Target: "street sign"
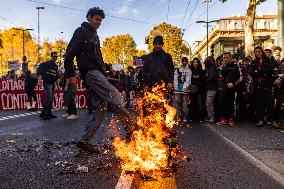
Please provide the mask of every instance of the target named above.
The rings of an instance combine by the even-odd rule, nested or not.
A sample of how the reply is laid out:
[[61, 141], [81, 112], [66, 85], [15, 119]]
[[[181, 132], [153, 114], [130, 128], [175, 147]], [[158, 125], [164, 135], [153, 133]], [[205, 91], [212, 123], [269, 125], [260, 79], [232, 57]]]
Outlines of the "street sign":
[[135, 66], [139, 66], [139, 67], [143, 66], [143, 61], [142, 57], [134, 56], [133, 59], [133, 65]]

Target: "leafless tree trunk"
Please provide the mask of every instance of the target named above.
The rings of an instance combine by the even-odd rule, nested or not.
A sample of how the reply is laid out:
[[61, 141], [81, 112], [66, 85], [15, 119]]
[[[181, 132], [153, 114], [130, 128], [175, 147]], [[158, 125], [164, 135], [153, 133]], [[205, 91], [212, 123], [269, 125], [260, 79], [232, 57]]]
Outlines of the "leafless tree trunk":
[[249, 3], [246, 16], [245, 27], [245, 52], [246, 56], [252, 56], [254, 53], [254, 23], [256, 11], [256, 0], [248, 0]]

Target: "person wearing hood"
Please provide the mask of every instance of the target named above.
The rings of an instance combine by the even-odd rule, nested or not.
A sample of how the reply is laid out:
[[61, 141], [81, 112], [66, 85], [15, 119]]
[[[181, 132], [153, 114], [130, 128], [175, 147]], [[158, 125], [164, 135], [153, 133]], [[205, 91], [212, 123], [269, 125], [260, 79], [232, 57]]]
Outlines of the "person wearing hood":
[[98, 150], [91, 143], [92, 139], [104, 120], [107, 109], [107, 102], [111, 105], [113, 109], [117, 111], [120, 120], [124, 122], [126, 133], [127, 133], [126, 138], [130, 140], [131, 132], [131, 126], [134, 122], [132, 117], [124, 107], [125, 104], [122, 96], [118, 90], [106, 79], [106, 68], [103, 59], [100, 47], [100, 41], [97, 32], [105, 16], [104, 11], [97, 7], [89, 9], [86, 15], [88, 22], [83, 22], [81, 26], [75, 30], [73, 36], [68, 45], [65, 57], [64, 64], [67, 78], [73, 77], [74, 69], [74, 59], [76, 56], [77, 65], [83, 79], [92, 92], [93, 98], [97, 100], [94, 104], [96, 110], [94, 116], [88, 124], [85, 133], [77, 144], [77, 147], [81, 148], [90, 152], [97, 152]]
[[154, 48], [152, 52], [144, 57], [144, 61], [143, 70], [144, 73], [146, 78], [145, 79], [146, 85], [150, 88], [154, 87], [157, 84], [165, 83], [167, 88], [172, 91], [174, 79], [174, 67], [172, 58], [170, 54], [165, 52], [163, 49], [164, 42], [162, 36], [156, 36], [153, 41]]
[[217, 70], [214, 59], [211, 57], [207, 57], [204, 62], [205, 68], [205, 77], [206, 99], [206, 103], [207, 117], [205, 120], [206, 122], [213, 123], [215, 122], [215, 118], [214, 103], [216, 93], [218, 85], [218, 79]]

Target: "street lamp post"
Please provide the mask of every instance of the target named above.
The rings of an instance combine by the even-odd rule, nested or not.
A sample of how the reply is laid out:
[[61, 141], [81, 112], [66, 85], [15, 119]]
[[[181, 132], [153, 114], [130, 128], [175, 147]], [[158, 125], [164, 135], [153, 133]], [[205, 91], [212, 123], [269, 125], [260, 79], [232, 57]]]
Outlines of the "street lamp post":
[[14, 37], [17, 35], [13, 34], [12, 35], [12, 55], [13, 61], [15, 61], [14, 54]]
[[183, 40], [181, 41], [185, 42], [188, 46], [189, 50], [189, 55], [188, 53], [189, 59], [190, 61], [192, 57], [191, 58], [192, 54], [192, 50], [191, 47], [187, 41]]
[[38, 64], [40, 61], [40, 17], [39, 19], [40, 15], [40, 10], [43, 10], [45, 8], [43, 7], [36, 7], [36, 8], [38, 11], [38, 53], [37, 51], [38, 55]]
[[22, 51], [23, 55], [22, 59], [23, 61], [22, 66], [22, 70], [25, 71], [29, 68], [28, 67], [26, 64], [27, 58], [25, 55], [25, 36], [24, 32], [27, 31], [33, 31], [33, 29], [27, 28], [28, 29], [16, 28], [12, 28], [16, 30], [22, 31], [22, 42], [23, 40], [22, 45], [23, 43], [22, 47]]
[[209, 35], [208, 37], [209, 33], [209, 23], [217, 22], [220, 20], [214, 20], [210, 21], [198, 21], [195, 23], [206, 23], [207, 31], [207, 56], [208, 58], [208, 54], [209, 46], [208, 48]]

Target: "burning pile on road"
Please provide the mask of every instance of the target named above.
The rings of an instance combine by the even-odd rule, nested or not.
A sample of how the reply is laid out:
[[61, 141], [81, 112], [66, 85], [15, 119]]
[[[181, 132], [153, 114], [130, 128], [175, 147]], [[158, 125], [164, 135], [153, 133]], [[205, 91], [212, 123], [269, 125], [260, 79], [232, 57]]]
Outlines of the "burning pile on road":
[[133, 133], [131, 141], [127, 142], [117, 137], [114, 142], [115, 152], [116, 156], [120, 158], [122, 162], [122, 166], [123, 170], [143, 173], [158, 170], [162, 170], [168, 167], [170, 158], [175, 157], [177, 149], [177, 143], [173, 129], [175, 123], [175, 119], [176, 110], [168, 104], [168, 102], [165, 96], [165, 84], [154, 87], [151, 91], [145, 91], [143, 98], [138, 100], [139, 116], [137, 123], [138, 126]]

